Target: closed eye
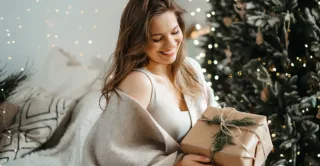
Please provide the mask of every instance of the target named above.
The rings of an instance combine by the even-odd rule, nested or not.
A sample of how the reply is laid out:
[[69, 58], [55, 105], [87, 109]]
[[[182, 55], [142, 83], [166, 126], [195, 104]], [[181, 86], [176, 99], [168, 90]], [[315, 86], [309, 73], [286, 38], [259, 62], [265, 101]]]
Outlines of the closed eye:
[[[162, 38], [162, 37], [158, 39], [153, 39], [154, 42], [159, 42]], [[178, 29], [176, 32], [172, 33], [174, 35], [178, 34], [180, 31]]]
[[180, 31], [179, 30], [173, 33], [174, 34], [178, 34]]

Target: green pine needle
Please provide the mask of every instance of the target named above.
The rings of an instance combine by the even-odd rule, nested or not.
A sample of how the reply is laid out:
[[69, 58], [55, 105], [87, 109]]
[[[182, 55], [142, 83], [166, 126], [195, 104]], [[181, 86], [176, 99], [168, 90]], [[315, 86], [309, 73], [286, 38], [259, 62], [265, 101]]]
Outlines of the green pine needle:
[[[220, 151], [227, 145], [235, 145], [231, 136], [231, 134], [229, 130], [235, 127], [230, 126], [226, 126], [228, 127], [228, 129], [224, 126], [223, 126], [225, 133], [220, 130], [220, 131], [213, 136], [214, 140], [211, 146], [211, 157], [213, 158], [216, 153]], [[252, 118], [248, 117], [244, 117], [244, 118], [237, 120], [226, 121], [226, 124], [234, 125], [238, 127], [247, 126], [257, 125], [257, 124]], [[219, 116], [215, 116], [210, 120], [206, 120], [207, 124], [211, 125], [214, 124], [220, 125], [221, 121]]]

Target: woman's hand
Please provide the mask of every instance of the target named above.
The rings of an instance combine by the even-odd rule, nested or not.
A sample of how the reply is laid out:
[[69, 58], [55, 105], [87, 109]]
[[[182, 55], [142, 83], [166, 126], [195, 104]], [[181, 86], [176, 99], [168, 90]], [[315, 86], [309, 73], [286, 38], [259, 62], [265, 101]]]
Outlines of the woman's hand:
[[186, 155], [175, 165], [178, 166], [212, 166], [211, 161], [212, 160], [208, 157], [199, 155], [189, 154], [187, 155]]

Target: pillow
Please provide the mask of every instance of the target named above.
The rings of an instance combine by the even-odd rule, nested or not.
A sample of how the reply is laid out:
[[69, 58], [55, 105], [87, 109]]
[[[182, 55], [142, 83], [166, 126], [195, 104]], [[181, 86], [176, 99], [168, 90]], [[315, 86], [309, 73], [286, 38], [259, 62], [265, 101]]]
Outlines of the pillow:
[[1, 134], [6, 128], [8, 128], [10, 124], [11, 125], [14, 118], [18, 111], [18, 106], [7, 102], [4, 102], [0, 104], [0, 130]]
[[[30, 87], [24, 91], [30, 95], [26, 99], [19, 102], [19, 106], [20, 108], [13, 123], [9, 128], [9, 131], [11, 131], [11, 137], [2, 137], [0, 144], [0, 164], [22, 157], [25, 155], [30, 153], [39, 147], [48, 140], [49, 140], [55, 131], [61, 125], [61, 122], [69, 116], [76, 103], [76, 101], [72, 99], [66, 99], [59, 97], [57, 97], [40, 88], [34, 87]], [[10, 134], [9, 132], [5, 134]], [[18, 95], [18, 93], [14, 95]]]
[[40, 87], [44, 89], [48, 92], [56, 96], [65, 98], [78, 99], [88, 92], [88, 89], [97, 78], [100, 74], [100, 70], [92, 69], [93, 68], [88, 68], [80, 64], [70, 53], [66, 52], [60, 48], [53, 48], [50, 52], [48, 57], [46, 61], [42, 67], [31, 77], [29, 82], [31, 85], [35, 85]]

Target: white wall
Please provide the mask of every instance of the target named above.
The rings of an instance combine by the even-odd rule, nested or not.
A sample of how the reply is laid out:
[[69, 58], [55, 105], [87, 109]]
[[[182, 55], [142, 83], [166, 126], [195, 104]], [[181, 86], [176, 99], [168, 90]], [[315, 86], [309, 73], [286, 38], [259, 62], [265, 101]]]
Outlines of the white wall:
[[[128, 0], [51, 0], [1, 0], [0, 5], [0, 67], [7, 65], [6, 69], [9, 73], [19, 70], [24, 67], [28, 60], [35, 68], [39, 68], [43, 63], [49, 51], [53, 46], [62, 48], [70, 52], [77, 57], [79, 61], [90, 66], [90, 60], [94, 57], [100, 57], [104, 60], [108, 59], [109, 55], [113, 52], [116, 43], [121, 13]], [[210, 10], [210, 5], [205, 2], [206, 0], [177, 0], [175, 1], [189, 12], [184, 16], [188, 27], [195, 23], [205, 24], [205, 11]], [[189, 54], [193, 55], [198, 52], [193, 46], [192, 41], [188, 41], [188, 46]], [[197, 13], [194, 17], [189, 14], [193, 11]], [[202, 9], [200, 13], [195, 11], [198, 7]], [[88, 44], [91, 39], [92, 43]]]

